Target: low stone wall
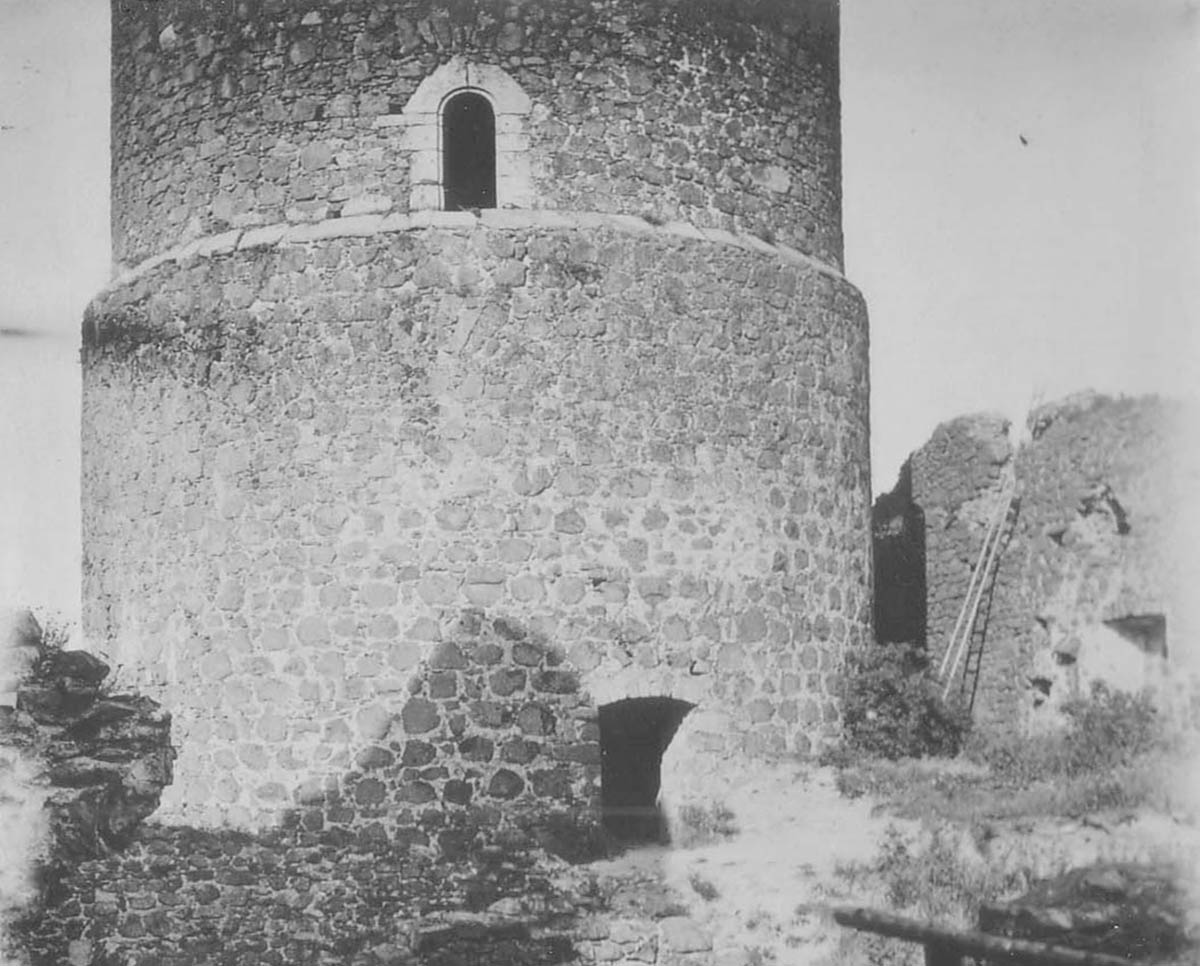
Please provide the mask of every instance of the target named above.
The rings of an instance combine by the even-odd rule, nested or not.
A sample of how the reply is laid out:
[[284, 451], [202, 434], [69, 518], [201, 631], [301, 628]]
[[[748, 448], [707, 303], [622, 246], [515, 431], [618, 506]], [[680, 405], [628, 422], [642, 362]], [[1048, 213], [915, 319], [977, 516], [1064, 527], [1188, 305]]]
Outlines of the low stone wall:
[[491, 849], [476, 853], [470, 861], [434, 861], [426, 851], [400, 848], [371, 836], [290, 828], [257, 835], [147, 825], [127, 851], [80, 864], [50, 908], [23, 923], [22, 934], [33, 966], [190, 966], [261, 964], [271, 966], [444, 966], [465, 963], [518, 966], [618, 962], [694, 966], [745, 962], [735, 952], [714, 953], [712, 936], [666, 896], [612, 896], [612, 883], [600, 882], [588, 870], [568, 871], [539, 853]]
[[[304, 964], [396, 961], [392, 953], [407, 949], [411, 925], [424, 914], [482, 904], [498, 897], [497, 889], [482, 893], [485, 872], [473, 883], [448, 868], [370, 837], [282, 830], [256, 837], [230, 831], [204, 832], [180, 828], [149, 827], [126, 852], [81, 864], [64, 888], [61, 900], [24, 925], [23, 934], [34, 964], [178, 964], [223, 963]], [[534, 886], [522, 875], [521, 888]]]
[[617, 918], [594, 917], [577, 930], [582, 962], [610, 963], [608, 962], [659, 964], [674, 966], [708, 966], [714, 962], [712, 937], [700, 924], [686, 916], [672, 915], [655, 920], [625, 917]]

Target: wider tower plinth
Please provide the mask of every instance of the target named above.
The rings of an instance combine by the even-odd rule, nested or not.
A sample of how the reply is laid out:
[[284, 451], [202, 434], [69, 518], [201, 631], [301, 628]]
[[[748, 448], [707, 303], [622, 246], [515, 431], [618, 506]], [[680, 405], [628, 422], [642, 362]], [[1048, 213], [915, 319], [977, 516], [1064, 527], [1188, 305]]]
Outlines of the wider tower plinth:
[[163, 811], [197, 822], [263, 823], [304, 802], [331, 800], [328, 823], [378, 822], [385, 831], [470, 817], [500, 828], [511, 814], [626, 805], [657, 790], [657, 760], [673, 734], [701, 770], [729, 755], [807, 752], [838, 728], [833, 681], [844, 648], [867, 635], [870, 614], [867, 325], [861, 296], [842, 276], [836, 8], [826, 0], [774, 5], [682, 2], [241, 2], [116, 0], [114, 4], [113, 214], [115, 254], [124, 271], [94, 304], [85, 323], [83, 454], [85, 633], [173, 713], [181, 749]]

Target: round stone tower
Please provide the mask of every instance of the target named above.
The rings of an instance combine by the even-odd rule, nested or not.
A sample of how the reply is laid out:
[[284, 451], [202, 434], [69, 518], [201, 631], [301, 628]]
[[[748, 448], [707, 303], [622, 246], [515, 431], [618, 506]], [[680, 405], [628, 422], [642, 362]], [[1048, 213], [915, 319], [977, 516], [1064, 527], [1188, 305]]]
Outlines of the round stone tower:
[[697, 775], [733, 757], [807, 753], [839, 728], [834, 680], [844, 648], [864, 640], [869, 624], [868, 336], [863, 300], [841, 274], [838, 30], [835, 0], [113, 0], [113, 245], [119, 273], [84, 321], [83, 460], [85, 633], [127, 676], [173, 711], [179, 756], [163, 810], [191, 822], [254, 826], [317, 803], [327, 824], [364, 823], [421, 840], [456, 817], [501, 828], [512, 814], [652, 806], [665, 745]]

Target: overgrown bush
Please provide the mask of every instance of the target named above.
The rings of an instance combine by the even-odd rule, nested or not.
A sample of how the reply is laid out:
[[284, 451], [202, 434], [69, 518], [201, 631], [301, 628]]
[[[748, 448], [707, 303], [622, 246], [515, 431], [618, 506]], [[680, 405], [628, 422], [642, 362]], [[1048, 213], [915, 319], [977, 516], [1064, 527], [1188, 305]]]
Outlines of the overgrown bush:
[[982, 862], [970, 855], [961, 836], [948, 826], [935, 826], [917, 840], [891, 824], [886, 830], [877, 855], [869, 863], [853, 863], [836, 867], [838, 878], [853, 892], [878, 891], [882, 903], [892, 911], [960, 926], [974, 926], [980, 904], [1026, 889], [1032, 878], [1032, 870], [1025, 867], [1009, 868]]
[[1112, 776], [1116, 770], [1135, 764], [1145, 755], [1168, 748], [1169, 738], [1151, 697], [1145, 693], [1135, 694], [1110, 688], [1102, 682], [1094, 682], [1090, 696], [1071, 699], [1062, 708], [1068, 724], [1060, 733], [1029, 736], [1018, 734], [991, 736], [968, 749], [971, 756], [989, 766], [994, 776], [1013, 786], [1021, 786], [1038, 781], [1067, 777], [1073, 778], [1087, 775]]
[[854, 651], [848, 660], [843, 679], [843, 741], [846, 748], [863, 755], [893, 759], [905, 757], [950, 756], [957, 754], [969, 729], [970, 719], [965, 710], [942, 701], [929, 667], [928, 656], [922, 648], [910, 644], [888, 643], [873, 645]]
[[1063, 711], [1070, 720], [1065, 751], [1065, 766], [1068, 774], [1109, 769], [1132, 763], [1147, 752], [1165, 747], [1168, 739], [1152, 698], [1147, 692], [1135, 694], [1119, 690], [1113, 691], [1101, 682], [1094, 682], [1090, 697], [1074, 699], [1065, 704]]
[[883, 880], [889, 905], [896, 909], [915, 912], [920, 918], [955, 922], [964, 926], [974, 926], [980, 904], [1027, 887], [1032, 877], [1028, 870], [997, 867], [967, 860], [947, 829], [936, 828], [924, 848], [913, 848], [894, 830], [882, 844], [875, 868]]

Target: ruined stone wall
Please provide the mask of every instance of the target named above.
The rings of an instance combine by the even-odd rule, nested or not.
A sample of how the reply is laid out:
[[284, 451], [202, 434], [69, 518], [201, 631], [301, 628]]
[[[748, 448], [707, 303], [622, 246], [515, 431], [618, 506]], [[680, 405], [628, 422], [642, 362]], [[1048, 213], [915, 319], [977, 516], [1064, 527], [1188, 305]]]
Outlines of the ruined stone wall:
[[0, 615], [0, 931], [0, 962], [26, 962], [21, 934], [71, 891], [67, 881], [80, 863], [116, 853], [133, 839], [145, 818], [158, 807], [162, 788], [172, 780], [171, 718], [155, 702], [139, 695], [114, 693], [105, 683], [111, 669], [89, 652], [61, 649], [61, 643], [51, 640], [28, 611]]
[[495, 853], [464, 863], [439, 861], [361, 836], [339, 837], [287, 828], [251, 835], [242, 832], [149, 826], [126, 852], [82, 863], [46, 916], [22, 929], [21, 938], [31, 966], [125, 966], [257, 963], [302, 966], [443, 966], [447, 963], [484, 962], [505, 966], [637, 962], [653, 966], [708, 966], [752, 962], [752, 952], [737, 945], [721, 948], [702, 924], [681, 914], [683, 907], [667, 893], [617, 903], [596, 876], [543, 867], [511, 854]]
[[938, 427], [929, 443], [910, 456], [911, 501], [925, 516], [927, 643], [936, 661], [945, 647], [959, 613], [995, 501], [1001, 471], [1011, 460], [1016, 474], [1018, 509], [1000, 560], [993, 593], [985, 597], [981, 611], [987, 637], [976, 703], [976, 720], [984, 728], [1038, 727], [1068, 697], [1086, 693], [1095, 679], [1124, 688], [1154, 687], [1167, 699], [1172, 686], [1189, 681], [1196, 665], [1192, 637], [1196, 626], [1189, 588], [1197, 559], [1188, 537], [1197, 476], [1196, 448], [1190, 441], [1194, 415], [1185, 405], [1154, 398], [1111, 398], [1086, 393], [1034, 411], [1031, 439], [1016, 447], [1005, 420], [992, 416], [964, 417]]
[[912, 501], [924, 514], [926, 639], [933, 655], [940, 657], [956, 621], [975, 566], [984, 531], [992, 513], [1002, 467], [1011, 456], [1007, 421], [993, 415], [962, 417], [938, 426], [927, 444], [910, 456], [909, 465]]
[[413, 132], [401, 114], [421, 82], [452, 56], [505, 69], [534, 104], [527, 116], [510, 118], [518, 149], [528, 154], [528, 207], [633, 214], [705, 227], [737, 229], [786, 243], [838, 267], [841, 261], [840, 158], [836, 4], [827, 0], [791, 4], [661, 3], [657, 0], [433, 3], [423, 0], [351, 0], [341, 3], [202, 0], [118, 0], [114, 4], [113, 214], [115, 259], [130, 266], [181, 243], [235, 228], [409, 210], [413, 183], [431, 175], [415, 169]]

